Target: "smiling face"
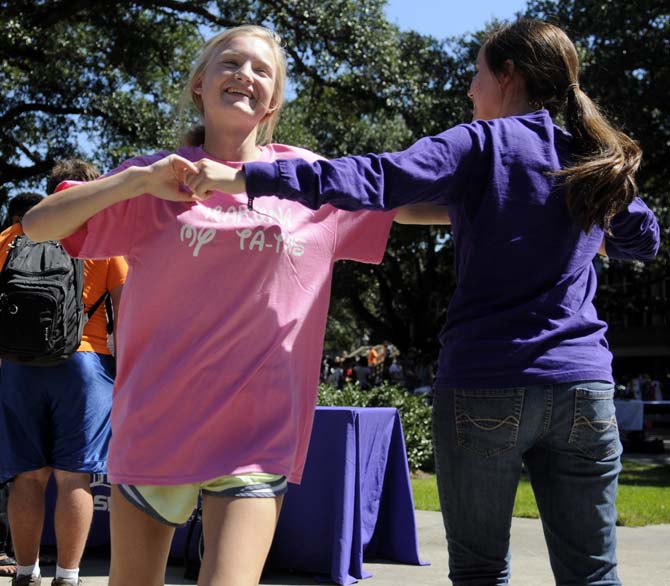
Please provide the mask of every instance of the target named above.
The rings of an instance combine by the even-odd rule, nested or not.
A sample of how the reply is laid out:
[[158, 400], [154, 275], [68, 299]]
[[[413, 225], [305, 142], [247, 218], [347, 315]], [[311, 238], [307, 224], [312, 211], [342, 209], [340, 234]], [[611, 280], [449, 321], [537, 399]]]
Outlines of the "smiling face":
[[193, 90], [201, 99], [205, 125], [219, 126], [222, 120], [257, 126], [275, 107], [274, 95], [276, 71], [275, 59], [271, 47], [263, 39], [250, 35], [238, 35], [223, 43], [210, 59], [201, 76], [193, 85]]
[[503, 95], [499, 80], [489, 68], [482, 48], [479, 52], [476, 63], [476, 73], [471, 82], [468, 94], [473, 103], [473, 120], [481, 119], [486, 120], [496, 118], [501, 116], [501, 110]]

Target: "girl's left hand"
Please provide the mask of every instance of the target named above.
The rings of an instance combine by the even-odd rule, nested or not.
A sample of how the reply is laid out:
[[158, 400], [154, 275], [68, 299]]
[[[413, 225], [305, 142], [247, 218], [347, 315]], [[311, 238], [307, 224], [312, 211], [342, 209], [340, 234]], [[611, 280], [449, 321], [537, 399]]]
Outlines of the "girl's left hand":
[[194, 164], [199, 170], [197, 175], [188, 174], [185, 178], [184, 183], [193, 193], [198, 198], [205, 199], [211, 195], [215, 190], [227, 193], [237, 193], [244, 192], [245, 188], [244, 174], [243, 170], [230, 167], [224, 164], [213, 161], [209, 159], [201, 159]]

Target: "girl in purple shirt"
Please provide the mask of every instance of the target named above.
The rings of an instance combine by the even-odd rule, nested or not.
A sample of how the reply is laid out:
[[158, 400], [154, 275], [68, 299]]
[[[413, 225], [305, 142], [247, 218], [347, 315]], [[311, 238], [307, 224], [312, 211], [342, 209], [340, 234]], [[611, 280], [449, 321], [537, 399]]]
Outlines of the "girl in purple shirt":
[[[233, 192], [246, 190], [250, 200], [271, 193], [316, 208], [326, 203], [345, 209], [389, 209], [420, 202], [446, 207], [454, 228], [457, 284], [442, 333], [433, 415], [437, 477], [449, 551], [450, 577], [455, 585], [498, 585], [509, 583], [509, 537], [515, 494], [523, 465], [528, 471], [542, 519], [553, 572], [558, 584], [618, 585], [615, 549], [616, 496], [621, 449], [614, 409], [611, 356], [605, 336], [606, 326], [595, 311], [596, 276], [592, 261], [598, 253], [625, 260], [653, 260], [659, 245], [659, 228], [654, 215], [638, 197], [634, 178], [642, 155], [636, 143], [609, 123], [579, 85], [579, 60], [574, 45], [562, 30], [545, 22], [523, 19], [494, 32], [483, 42], [468, 95], [474, 104], [474, 121], [421, 140], [403, 152], [351, 157], [310, 163], [298, 160], [247, 164], [215, 180]], [[206, 197], [212, 178], [200, 171], [186, 181], [195, 192]], [[553, 120], [562, 113], [566, 130]]]

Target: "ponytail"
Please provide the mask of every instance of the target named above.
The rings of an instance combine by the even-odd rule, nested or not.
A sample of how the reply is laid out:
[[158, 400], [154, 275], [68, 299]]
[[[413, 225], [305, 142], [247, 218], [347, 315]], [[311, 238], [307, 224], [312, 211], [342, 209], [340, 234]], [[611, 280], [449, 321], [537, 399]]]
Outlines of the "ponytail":
[[489, 34], [484, 45], [488, 67], [496, 74], [504, 71], [506, 61], [511, 60], [524, 79], [529, 102], [539, 108], [547, 108], [552, 116], [565, 111], [566, 127], [574, 139], [573, 158], [568, 167], [551, 174], [561, 177], [566, 190], [566, 199], [569, 210], [587, 233], [595, 224], [609, 230], [613, 216], [625, 209], [638, 193], [634, 177], [641, 160], [641, 150], [631, 138], [611, 125], [597, 107], [580, 88], [577, 82], [579, 74], [579, 58], [574, 45], [562, 29], [546, 22], [522, 18]]
[[577, 84], [569, 84], [567, 92], [566, 117], [566, 128], [574, 137], [576, 158], [574, 164], [554, 174], [562, 177], [566, 188], [567, 205], [574, 217], [578, 218], [584, 231], [588, 232], [596, 224], [609, 231], [612, 218], [627, 207], [637, 194], [635, 175], [640, 165], [642, 153], [637, 143], [624, 133], [614, 128], [596, 106]]

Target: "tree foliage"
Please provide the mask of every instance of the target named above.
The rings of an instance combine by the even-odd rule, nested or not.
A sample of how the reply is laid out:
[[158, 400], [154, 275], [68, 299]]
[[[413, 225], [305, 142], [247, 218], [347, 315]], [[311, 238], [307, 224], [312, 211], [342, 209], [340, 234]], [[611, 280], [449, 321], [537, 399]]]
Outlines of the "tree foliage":
[[6, 188], [38, 187], [56, 159], [76, 155], [87, 156], [84, 145], [89, 143], [94, 151], [88, 156], [105, 168], [126, 156], [137, 146], [150, 149], [173, 142], [172, 107], [178, 83], [188, 68], [192, 52], [200, 42], [195, 25], [183, 22], [161, 11], [149, 12], [139, 3], [112, 3], [93, 0], [42, 1], [13, 0], [0, 2], [0, 63], [0, 182]]

